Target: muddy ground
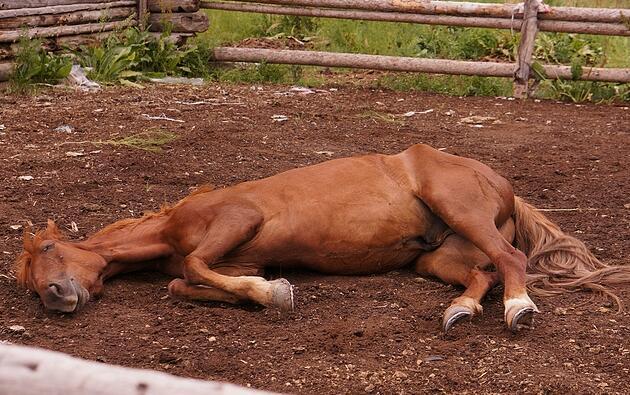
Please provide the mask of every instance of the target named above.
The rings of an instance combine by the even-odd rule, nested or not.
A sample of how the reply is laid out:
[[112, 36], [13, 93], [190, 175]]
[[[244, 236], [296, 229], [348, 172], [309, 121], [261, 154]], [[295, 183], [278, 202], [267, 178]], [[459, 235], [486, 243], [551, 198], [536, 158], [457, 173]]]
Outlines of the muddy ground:
[[[484, 304], [485, 316], [457, 327], [445, 337], [440, 332], [441, 313], [462, 290], [418, 278], [410, 269], [366, 277], [325, 276], [304, 272], [278, 272], [296, 285], [296, 311], [287, 316], [256, 306], [235, 307], [218, 303], [188, 303], [167, 298], [167, 277], [152, 273], [127, 274], [108, 283], [104, 296], [73, 316], [45, 312], [37, 298], [16, 287], [12, 264], [20, 251], [22, 229], [11, 229], [30, 220], [39, 228], [53, 218], [73, 239], [80, 239], [112, 221], [157, 209], [164, 202], [175, 202], [200, 184], [229, 185], [333, 158], [373, 152], [394, 153], [420, 141], [486, 162], [513, 182], [516, 193], [542, 208], [579, 210], [547, 212], [567, 232], [583, 240], [601, 260], [614, 264], [627, 263], [630, 246], [630, 111], [627, 105], [577, 105], [553, 102], [515, 101], [498, 98], [458, 98], [425, 93], [406, 93], [339, 86], [306, 94], [281, 86], [212, 85], [207, 87], [149, 87], [143, 90], [111, 88], [95, 95], [50, 89], [31, 97], [0, 95], [0, 243], [0, 340], [42, 347], [108, 363], [155, 369], [183, 376], [227, 381], [263, 389], [294, 393], [628, 393], [630, 389], [630, 314], [615, 314], [611, 303], [586, 293], [534, 299], [541, 310], [534, 329], [513, 335], [504, 328], [500, 288], [491, 292]], [[117, 139], [145, 131], [169, 131], [179, 136], [157, 153], [97, 142]], [[491, 116], [497, 119], [477, 128], [459, 121], [471, 115]], [[165, 116], [184, 122], [149, 119], [144, 115]], [[24, 334], [10, 331], [12, 324], [26, 327]], [[630, 290], [620, 291], [630, 306]], [[286, 115], [287, 121], [274, 121], [274, 115]], [[70, 125], [72, 130], [54, 130], [63, 125]]]

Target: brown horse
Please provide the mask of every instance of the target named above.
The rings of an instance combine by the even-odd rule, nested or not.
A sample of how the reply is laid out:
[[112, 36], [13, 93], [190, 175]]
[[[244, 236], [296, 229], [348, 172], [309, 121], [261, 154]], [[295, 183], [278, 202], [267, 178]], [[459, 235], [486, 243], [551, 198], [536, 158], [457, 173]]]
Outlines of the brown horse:
[[[332, 274], [363, 274], [389, 271], [412, 263], [419, 274], [434, 276], [448, 283], [462, 285], [467, 288], [446, 310], [443, 321], [444, 330], [463, 317], [471, 317], [482, 312], [481, 301], [488, 290], [500, 282], [504, 285], [505, 322], [511, 330], [529, 324], [537, 308], [528, 296], [526, 285], [528, 280], [538, 294], [551, 294], [585, 288], [606, 292], [616, 298], [606, 286], [630, 282], [630, 267], [604, 265], [591, 255], [581, 242], [561, 232], [558, 227], [514, 195], [510, 184], [488, 167], [474, 160], [446, 154], [425, 145], [416, 145], [397, 155], [372, 155], [334, 160], [219, 190], [200, 189], [173, 206], [143, 217], [116, 222], [84, 241], [66, 242], [53, 222], [33, 237], [25, 232], [24, 250], [18, 261], [17, 278], [19, 283], [38, 293], [46, 308], [66, 312], [76, 311], [93, 296], [102, 293], [103, 281], [119, 273], [141, 270], [158, 270], [177, 277], [168, 285], [169, 294], [175, 297], [233, 303], [250, 301], [284, 310], [294, 309], [292, 287], [285, 278], [269, 281], [262, 277], [266, 266], [301, 267]], [[492, 263], [497, 271], [484, 271]]]

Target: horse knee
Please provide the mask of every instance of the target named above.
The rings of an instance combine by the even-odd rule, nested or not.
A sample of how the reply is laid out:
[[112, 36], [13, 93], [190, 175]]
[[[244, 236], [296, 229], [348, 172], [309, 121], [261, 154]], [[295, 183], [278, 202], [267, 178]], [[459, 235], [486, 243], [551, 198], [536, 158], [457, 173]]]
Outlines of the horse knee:
[[187, 284], [185, 280], [178, 278], [173, 280], [168, 284], [168, 294], [172, 297], [182, 297], [186, 295], [186, 290], [188, 289], [189, 285]]

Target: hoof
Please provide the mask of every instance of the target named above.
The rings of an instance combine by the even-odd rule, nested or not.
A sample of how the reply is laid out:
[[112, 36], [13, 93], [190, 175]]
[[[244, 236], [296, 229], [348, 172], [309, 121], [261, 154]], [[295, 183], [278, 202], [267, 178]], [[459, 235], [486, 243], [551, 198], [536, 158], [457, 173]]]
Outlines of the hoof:
[[538, 312], [537, 308], [531, 300], [527, 297], [523, 298], [507, 300], [505, 304], [506, 309], [505, 314], [505, 321], [508, 327], [512, 332], [516, 332], [520, 329], [525, 328], [530, 328], [533, 326], [534, 318], [534, 314]]
[[470, 309], [466, 307], [457, 305], [451, 305], [445, 312], [443, 317], [442, 328], [444, 333], [447, 333], [454, 324], [458, 322], [465, 318], [472, 319], [474, 312]]
[[293, 287], [286, 279], [282, 278], [275, 280], [269, 282], [273, 285], [272, 300], [272, 305], [277, 308], [284, 312], [288, 312], [294, 309]]
[[520, 329], [526, 328], [529, 329], [533, 327], [534, 318], [534, 314], [538, 311], [531, 307], [524, 307], [516, 312], [513, 316], [511, 321], [508, 325], [512, 332], [516, 332]]

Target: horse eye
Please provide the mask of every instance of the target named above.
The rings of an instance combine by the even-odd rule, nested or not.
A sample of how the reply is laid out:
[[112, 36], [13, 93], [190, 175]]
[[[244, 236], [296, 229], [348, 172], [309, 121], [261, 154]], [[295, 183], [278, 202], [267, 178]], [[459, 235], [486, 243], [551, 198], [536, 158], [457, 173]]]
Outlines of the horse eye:
[[50, 250], [54, 245], [54, 244], [50, 243], [52, 244], [48, 244], [43, 247], [41, 251], [44, 252], [46, 252]]

